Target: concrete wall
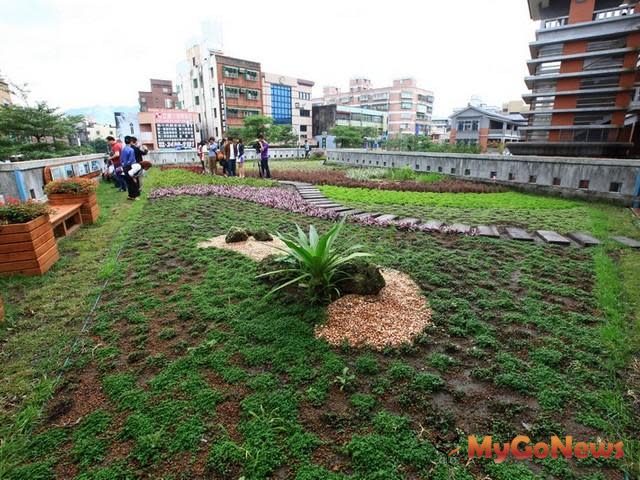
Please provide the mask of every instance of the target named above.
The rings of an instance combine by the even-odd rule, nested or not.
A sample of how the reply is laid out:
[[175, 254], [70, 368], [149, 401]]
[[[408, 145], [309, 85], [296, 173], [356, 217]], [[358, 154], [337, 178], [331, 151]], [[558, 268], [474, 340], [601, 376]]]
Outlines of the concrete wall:
[[104, 167], [104, 154], [92, 154], [58, 158], [6, 163], [0, 163], [0, 195], [5, 198], [10, 197], [17, 198], [24, 201], [32, 198], [40, 201], [47, 200], [44, 191], [44, 168], [49, 166], [52, 170], [58, 167], [63, 167], [66, 176], [79, 176], [85, 173], [83, 164], [97, 167], [99, 173]]
[[[185, 151], [172, 150], [168, 151], [150, 151], [146, 158], [155, 165], [180, 164], [200, 164], [196, 150]], [[271, 161], [301, 158], [305, 156], [303, 148], [270, 148], [269, 151]], [[245, 145], [245, 155], [247, 161], [252, 161], [259, 158], [259, 154], [249, 145]]]
[[[327, 150], [327, 158], [329, 162], [364, 167], [392, 167], [399, 168], [408, 166], [416, 171], [441, 173], [467, 179], [501, 184], [526, 190], [543, 193], [551, 193], [563, 196], [590, 199], [605, 200], [626, 205], [630, 204], [633, 196], [640, 194], [640, 160], [550, 157], [455, 154], [441, 153], [368, 151], [359, 149]], [[612, 181], [621, 184], [620, 192], [609, 192]], [[579, 188], [581, 180], [589, 180], [589, 188]], [[553, 186], [554, 178], [560, 178], [560, 186]]]

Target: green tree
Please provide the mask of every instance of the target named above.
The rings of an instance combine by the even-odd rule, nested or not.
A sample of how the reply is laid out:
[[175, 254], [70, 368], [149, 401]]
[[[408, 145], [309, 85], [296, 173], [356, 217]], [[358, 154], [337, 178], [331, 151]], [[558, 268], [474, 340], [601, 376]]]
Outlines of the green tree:
[[273, 124], [273, 120], [271, 117], [260, 115], [252, 115], [244, 118], [243, 137], [250, 141], [256, 139], [260, 135], [267, 137], [269, 130]]
[[45, 102], [39, 102], [36, 107], [24, 107], [16, 105], [5, 106], [0, 109], [0, 134], [28, 143], [34, 138], [38, 144], [50, 136], [53, 140], [66, 137], [75, 133], [77, 123], [82, 121], [82, 116], [66, 116], [62, 113], [58, 113], [56, 108], [49, 107]]
[[109, 147], [106, 141], [100, 137], [89, 142], [89, 145], [93, 148], [95, 152], [100, 153], [105, 153], [109, 151]]
[[337, 126], [330, 130], [330, 134], [336, 137], [336, 143], [340, 145], [343, 148], [362, 147], [365, 139], [376, 139], [379, 135], [375, 128], [371, 127], [338, 126]]

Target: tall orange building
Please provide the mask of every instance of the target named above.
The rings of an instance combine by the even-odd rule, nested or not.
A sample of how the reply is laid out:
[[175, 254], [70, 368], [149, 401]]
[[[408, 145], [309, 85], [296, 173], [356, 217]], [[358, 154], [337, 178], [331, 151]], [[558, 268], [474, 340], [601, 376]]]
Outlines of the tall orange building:
[[530, 111], [522, 113], [529, 118], [527, 126], [521, 128], [525, 141], [508, 145], [513, 154], [572, 156], [627, 156], [633, 149], [634, 142], [638, 137], [636, 122], [640, 106], [638, 94], [638, 53], [640, 49], [640, 10], [635, 1], [625, 2], [618, 0], [528, 0], [531, 19], [540, 21], [540, 27], [536, 32], [536, 40], [530, 44], [532, 59], [527, 62], [530, 74], [524, 80], [531, 93], [522, 96], [530, 106]]

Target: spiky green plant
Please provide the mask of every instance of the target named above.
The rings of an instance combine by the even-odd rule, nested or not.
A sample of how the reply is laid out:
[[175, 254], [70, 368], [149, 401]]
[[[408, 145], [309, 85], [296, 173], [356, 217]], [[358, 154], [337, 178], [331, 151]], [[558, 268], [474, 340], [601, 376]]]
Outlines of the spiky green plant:
[[340, 267], [354, 258], [372, 256], [368, 253], [355, 251], [362, 246], [354, 245], [345, 249], [339, 249], [334, 245], [344, 225], [344, 219], [330, 228], [326, 233], [319, 235], [314, 225], [310, 225], [308, 236], [296, 223], [297, 235], [275, 234], [288, 247], [282, 250], [287, 254], [283, 260], [283, 264], [289, 263], [292, 267], [268, 272], [258, 276], [261, 277], [285, 273], [287, 280], [276, 286], [270, 291], [269, 295], [292, 285], [298, 285], [306, 289], [309, 298], [312, 304], [329, 300], [334, 293], [340, 295], [335, 286], [336, 274], [340, 271]]

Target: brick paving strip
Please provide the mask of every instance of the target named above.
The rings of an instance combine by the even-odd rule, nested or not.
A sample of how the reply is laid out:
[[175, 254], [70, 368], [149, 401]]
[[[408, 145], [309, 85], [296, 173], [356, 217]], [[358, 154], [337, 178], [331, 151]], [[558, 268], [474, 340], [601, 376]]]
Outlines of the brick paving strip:
[[[458, 234], [491, 238], [502, 238], [517, 241], [542, 243], [565, 246], [572, 245], [579, 247], [588, 247], [600, 245], [601, 241], [583, 232], [574, 232], [568, 233], [564, 236], [554, 231], [548, 230], [536, 230], [533, 235], [521, 228], [509, 227], [504, 228], [502, 234], [496, 225], [479, 225], [475, 227], [459, 223], [448, 225], [441, 221], [433, 219], [425, 221], [412, 217], [399, 218], [393, 214], [384, 214], [367, 212], [344, 206], [329, 199], [316, 187], [312, 184], [300, 182], [280, 181], [280, 183], [293, 186], [306, 202], [315, 207], [325, 209], [336, 212], [343, 216], [352, 216], [354, 219], [368, 221], [382, 225], [386, 223], [410, 228], [414, 226], [422, 231], [429, 231]], [[621, 236], [610, 237], [620, 244], [632, 248], [640, 248], [640, 241]]]

